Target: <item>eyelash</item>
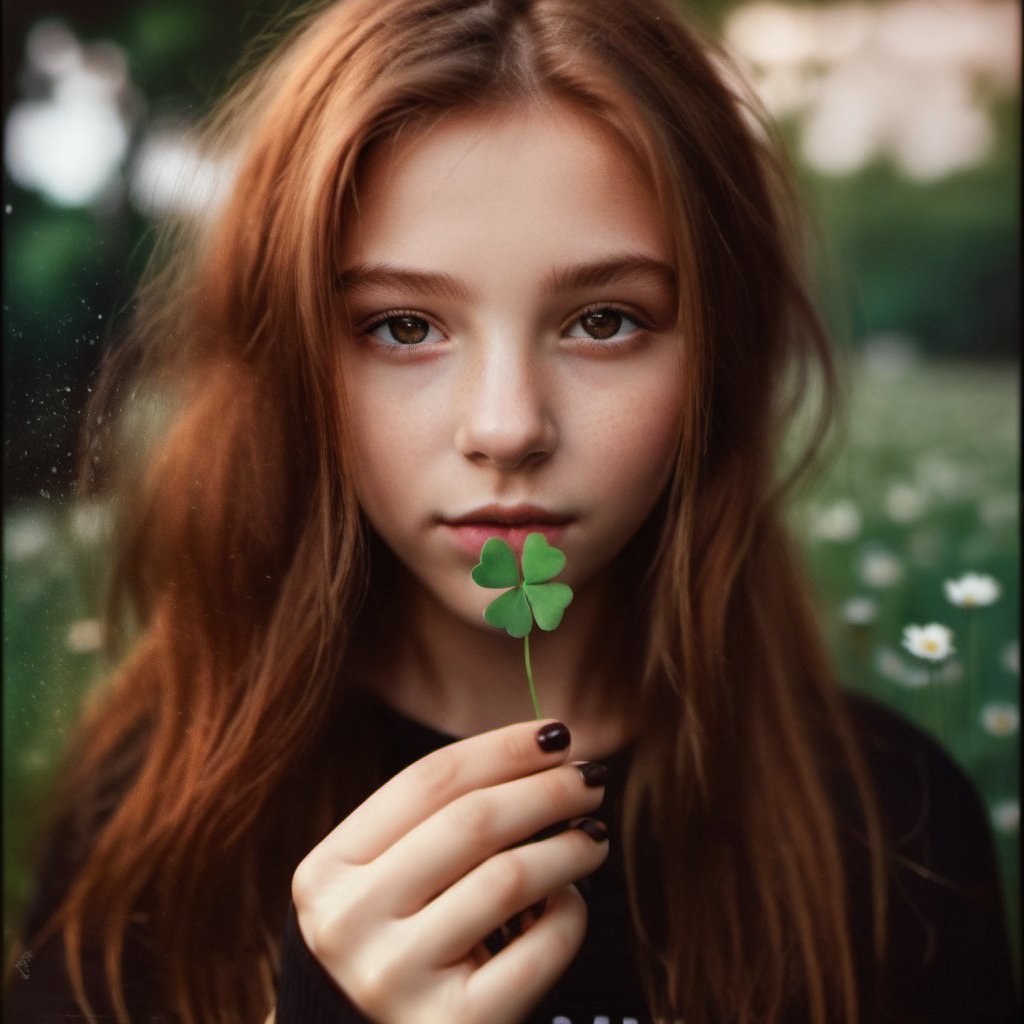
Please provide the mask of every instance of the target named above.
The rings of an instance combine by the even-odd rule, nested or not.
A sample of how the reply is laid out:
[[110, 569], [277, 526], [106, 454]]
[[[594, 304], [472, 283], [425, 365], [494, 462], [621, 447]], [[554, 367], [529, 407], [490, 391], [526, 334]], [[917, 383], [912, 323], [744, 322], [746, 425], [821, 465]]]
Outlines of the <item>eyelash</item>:
[[[637, 329], [621, 341], [604, 341], [595, 338], [573, 337], [573, 342], [587, 351], [606, 356], [631, 352], [643, 344], [652, 325], [647, 318], [642, 316], [630, 307], [614, 302], [592, 304], [582, 309], [568, 322], [563, 330], [575, 324], [588, 314], [601, 311], [611, 311], [621, 314], [636, 324]], [[378, 315], [358, 328], [359, 333], [386, 358], [400, 360], [413, 357], [418, 349], [433, 347], [423, 343], [407, 345], [385, 343], [374, 337], [371, 332], [393, 319], [407, 317], [419, 319], [443, 333], [442, 328], [431, 318], [416, 310], [408, 309], [392, 309]]]
[[573, 342], [587, 350], [600, 355], [614, 355], [632, 352], [642, 345], [647, 339], [647, 334], [653, 326], [649, 319], [628, 306], [612, 302], [591, 304], [579, 311], [567, 326], [572, 326], [588, 314], [603, 311], [610, 311], [618, 313], [632, 321], [637, 328], [621, 340], [608, 342], [599, 339], [573, 336]]
[[365, 337], [366, 341], [387, 358], [396, 359], [404, 359], [409, 358], [419, 349], [427, 346], [420, 344], [411, 345], [389, 344], [373, 337], [371, 332], [393, 319], [408, 317], [422, 320], [436, 330], [443, 332], [439, 325], [432, 319], [419, 311], [408, 309], [392, 309], [380, 314], [358, 328], [359, 333]]

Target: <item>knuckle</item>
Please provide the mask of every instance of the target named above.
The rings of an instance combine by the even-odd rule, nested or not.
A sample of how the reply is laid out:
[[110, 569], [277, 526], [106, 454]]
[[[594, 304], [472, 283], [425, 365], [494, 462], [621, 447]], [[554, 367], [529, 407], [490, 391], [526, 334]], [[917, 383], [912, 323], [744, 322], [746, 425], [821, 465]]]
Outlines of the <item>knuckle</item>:
[[455, 971], [451, 971], [437, 979], [434, 990], [436, 1008], [431, 1016], [423, 1018], [424, 1022], [437, 1020], [465, 1022], [469, 1024], [488, 1024], [489, 1017], [480, 1018], [470, 1014], [467, 997], [465, 975]]
[[[478, 1009], [473, 1003], [464, 1002], [458, 1015], [444, 1018], [446, 1020], [456, 1020], [463, 1024], [493, 1024], [493, 1008], [487, 1007]], [[432, 1018], [430, 1024], [434, 1023]]]
[[351, 900], [342, 898], [339, 904], [340, 896], [357, 895], [361, 888], [355, 882], [363, 877], [364, 872], [345, 863], [332, 863], [317, 858], [311, 853], [294, 870], [291, 881], [291, 895], [297, 911], [309, 911], [322, 903], [330, 891], [332, 901], [339, 906], [348, 906]]
[[491, 859], [481, 877], [481, 884], [488, 898], [500, 908], [510, 912], [518, 907], [528, 880], [526, 866], [516, 851], [510, 851]]
[[451, 747], [443, 747], [419, 761], [414, 768], [411, 775], [411, 781], [419, 787], [424, 793], [433, 797], [439, 795], [446, 797], [455, 791], [460, 772], [459, 754]]
[[[537, 786], [542, 790], [543, 798], [549, 803], [560, 807], [575, 802], [579, 795], [570, 772], [559, 769], [553, 769], [537, 774], [536, 779]], [[578, 775], [574, 768], [569, 771]]]
[[560, 963], [568, 964], [576, 955], [583, 943], [586, 932], [586, 910], [581, 910], [578, 914], [568, 918], [564, 929], [554, 931], [551, 936], [551, 943], [554, 948], [551, 952], [552, 957]]
[[387, 1006], [391, 994], [395, 991], [396, 983], [394, 962], [389, 958], [379, 955], [365, 956], [349, 971], [346, 980], [346, 988], [349, 995], [369, 1016], [375, 1016]]
[[312, 859], [308, 857], [301, 861], [293, 873], [291, 883], [291, 894], [293, 902], [297, 909], [306, 907], [312, 902], [313, 896], [318, 886], [316, 877], [317, 873]]
[[303, 927], [303, 933], [311, 952], [324, 964], [340, 965], [350, 958], [356, 949], [357, 938], [364, 931], [353, 918], [351, 906], [342, 905], [338, 898], [332, 898], [329, 904], [317, 908], [307, 914]]
[[549, 976], [561, 974], [578, 953], [586, 934], [586, 907], [574, 908], [563, 907], [558, 926], [548, 928], [543, 942], [523, 956], [511, 969], [514, 973], [512, 989], [532, 984], [538, 976]]
[[570, 885], [567, 891], [567, 917], [574, 922], [576, 927], [582, 932], [586, 930], [589, 913], [586, 902], [575, 885]]
[[584, 940], [587, 930], [588, 912], [586, 904], [579, 892], [574, 886], [569, 886], [559, 927], [552, 929], [550, 939], [555, 957], [564, 958], [566, 962], [574, 957]]
[[530, 760], [528, 742], [520, 730], [513, 728], [504, 730], [499, 734], [500, 740], [500, 752], [509, 763], [520, 765]]
[[451, 803], [449, 810], [453, 828], [457, 829], [462, 836], [476, 843], [485, 843], [492, 837], [495, 827], [495, 811], [490, 802], [479, 793], [474, 793]]
[[[452, 1014], [444, 1019], [448, 1021], [457, 1021], [461, 1024], [493, 1024], [495, 1017], [495, 1008], [492, 994], [485, 990], [481, 990], [471, 984], [461, 986], [451, 1006]], [[512, 993], [517, 991], [536, 977], [536, 971], [532, 974], [527, 971], [517, 970], [510, 964], [510, 975], [507, 990]], [[567, 1019], [555, 1017], [555, 1021]]]
[[308, 915], [302, 926], [303, 937], [310, 952], [321, 964], [326, 965], [336, 959], [335, 941], [338, 932], [332, 921], [325, 918], [321, 915]]
[[301, 931], [307, 947], [315, 959], [327, 970], [332, 972], [342, 967], [345, 962], [347, 949], [343, 939], [348, 933], [343, 927], [339, 927], [338, 921], [333, 914], [326, 913], [322, 911], [307, 913], [302, 920]]
[[560, 965], [568, 964], [578, 952], [579, 944], [575, 939], [574, 934], [567, 931], [553, 931], [549, 937], [544, 959], [549, 964], [554, 963]]
[[403, 942], [401, 930], [384, 926], [372, 929], [369, 934], [363, 934], [347, 953], [343, 964], [339, 963], [338, 977], [344, 991], [363, 1012], [374, 1020], [394, 1020], [396, 1003], [407, 986], [409, 967], [409, 948], [407, 942]]
[[364, 934], [368, 918], [366, 913], [367, 895], [363, 886], [352, 884], [319, 886], [307, 891], [304, 897], [295, 903], [301, 933], [311, 953], [323, 964], [340, 965], [351, 955]]

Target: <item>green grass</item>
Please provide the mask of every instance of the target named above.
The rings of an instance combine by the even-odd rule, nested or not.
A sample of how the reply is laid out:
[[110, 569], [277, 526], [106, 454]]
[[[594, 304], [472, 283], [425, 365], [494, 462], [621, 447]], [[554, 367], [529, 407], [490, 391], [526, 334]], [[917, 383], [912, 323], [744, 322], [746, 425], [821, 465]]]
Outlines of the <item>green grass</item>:
[[[1019, 728], [1013, 722], [1019, 708], [1019, 574], [1018, 383], [1016, 366], [941, 365], [860, 368], [854, 373], [849, 430], [842, 456], [795, 511], [795, 526], [807, 540], [807, 552], [834, 657], [846, 685], [882, 700], [936, 736], [975, 783], [992, 819], [1012, 939], [1017, 952], [1021, 947], [1019, 901]], [[937, 622], [954, 629], [955, 654], [931, 669], [900, 646], [904, 626]], [[943, 582], [969, 571], [992, 575], [1001, 585], [1001, 598], [988, 608], [962, 609], [951, 604], [944, 595]], [[982, 722], [983, 708], [1003, 722], [1002, 735]], [[851, 622], [849, 601], [856, 600], [869, 621]]]
[[[844, 681], [875, 696], [935, 733], [975, 782], [993, 818], [1012, 936], [1020, 950], [1018, 840], [1018, 731], [995, 736], [981, 725], [981, 707], [999, 702], [1017, 708], [1019, 671], [1014, 665], [1019, 604], [1016, 368], [920, 365], [902, 372], [857, 372], [851, 426], [844, 454], [794, 512], [820, 595], [823, 618]], [[55, 502], [37, 502], [8, 509], [4, 526], [4, 714], [5, 946], [9, 947], [11, 923], [26, 898], [33, 864], [26, 843], [36, 811], [50, 784], [55, 756], [85, 692], [101, 671], [95, 644], [105, 522], [102, 509], [73, 512]], [[957, 656], [936, 674], [950, 678], [922, 684], [921, 664], [899, 647], [904, 625], [932, 621], [944, 622], [956, 631]], [[942, 581], [971, 570], [995, 575], [1004, 590], [998, 604], [969, 614], [950, 605], [943, 595]], [[860, 597], [870, 601], [875, 613], [869, 623], [851, 626], [842, 613], [847, 600]], [[874, 563], [874, 583], [864, 577], [865, 561]], [[894, 578], [886, 586], [880, 568]]]

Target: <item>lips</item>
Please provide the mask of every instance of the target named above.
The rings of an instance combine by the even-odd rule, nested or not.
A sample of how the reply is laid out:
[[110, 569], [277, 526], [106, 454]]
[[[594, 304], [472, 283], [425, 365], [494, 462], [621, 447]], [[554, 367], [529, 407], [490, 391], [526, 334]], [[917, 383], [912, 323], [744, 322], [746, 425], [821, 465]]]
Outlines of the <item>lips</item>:
[[574, 517], [537, 506], [524, 504], [513, 506], [490, 505], [479, 508], [459, 517], [441, 520], [442, 526], [457, 546], [474, 557], [478, 557], [486, 540], [491, 537], [500, 537], [520, 555], [526, 538], [532, 532], [542, 533], [550, 545], [557, 545]]
[[525, 504], [510, 506], [492, 504], [478, 508], [459, 517], [443, 519], [448, 525], [483, 524], [489, 523], [504, 526], [519, 526], [532, 524], [564, 525], [572, 520], [572, 516], [551, 511], [540, 506]]

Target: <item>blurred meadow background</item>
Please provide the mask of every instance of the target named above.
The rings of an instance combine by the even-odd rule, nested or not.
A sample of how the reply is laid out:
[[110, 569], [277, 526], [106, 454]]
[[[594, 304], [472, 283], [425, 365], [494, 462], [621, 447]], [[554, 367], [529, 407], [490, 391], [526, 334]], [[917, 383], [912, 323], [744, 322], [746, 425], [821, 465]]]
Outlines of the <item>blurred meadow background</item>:
[[[1019, 6], [1011, 0], [892, 0], [786, 3], [695, 1], [688, 5], [732, 50], [779, 122], [820, 227], [821, 304], [841, 350], [851, 394], [847, 440], [841, 454], [794, 509], [842, 678], [932, 731], [974, 780], [991, 815], [1012, 935], [1019, 951], [1019, 551], [1018, 208], [1020, 37]], [[5, 951], [31, 881], [35, 814], [51, 781], [54, 758], [86, 692], [105, 672], [99, 611], [110, 519], [102, 504], [72, 504], [73, 470], [81, 412], [102, 354], [117, 336], [158, 221], [169, 215], [201, 215], [231, 175], [197, 150], [193, 128], [224, 86], [247, 45], [283, 13], [279, 3], [232, 0], [111, 0], [66, 4], [5, 0], [4, 15], [4, 674], [3, 707]], [[936, 623], [952, 632], [932, 631], [904, 643], [906, 627]], [[969, 572], [984, 577], [949, 588]]]

